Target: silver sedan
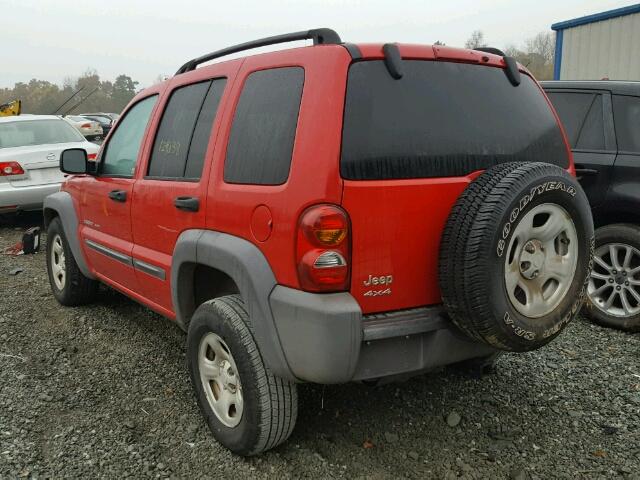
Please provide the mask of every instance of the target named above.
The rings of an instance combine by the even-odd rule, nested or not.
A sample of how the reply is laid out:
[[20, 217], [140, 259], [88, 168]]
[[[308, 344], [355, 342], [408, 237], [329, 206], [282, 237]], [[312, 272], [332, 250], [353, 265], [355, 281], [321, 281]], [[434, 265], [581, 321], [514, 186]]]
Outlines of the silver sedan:
[[59, 158], [62, 151], [69, 148], [81, 148], [86, 150], [90, 159], [95, 158], [99, 147], [88, 141], [68, 123], [56, 116], [42, 115], [20, 115], [0, 118], [0, 213], [12, 212], [20, 210], [38, 210], [42, 208], [43, 201], [46, 196], [59, 190], [65, 176], [59, 169]]

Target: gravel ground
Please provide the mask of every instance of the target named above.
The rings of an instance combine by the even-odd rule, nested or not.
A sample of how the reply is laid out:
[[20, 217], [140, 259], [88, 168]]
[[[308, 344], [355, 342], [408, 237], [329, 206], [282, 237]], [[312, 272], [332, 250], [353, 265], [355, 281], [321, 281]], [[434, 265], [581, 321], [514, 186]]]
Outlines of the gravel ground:
[[[244, 459], [232, 455], [215, 443], [198, 411], [185, 366], [185, 336], [175, 325], [107, 288], [94, 306], [75, 308], [60, 307], [49, 293], [44, 254], [13, 257], [0, 254], [0, 478], [139, 477], [311, 478], [516, 478], [640, 478], [640, 336], [604, 329], [578, 319], [550, 346], [534, 353], [502, 356], [495, 373], [478, 379], [449, 368], [400, 383], [373, 387], [357, 384], [327, 387], [302, 385], [298, 425], [288, 443], [258, 458]], [[15, 226], [0, 228], [0, 249], [21, 238]], [[9, 272], [18, 266], [25, 271], [13, 276]]]

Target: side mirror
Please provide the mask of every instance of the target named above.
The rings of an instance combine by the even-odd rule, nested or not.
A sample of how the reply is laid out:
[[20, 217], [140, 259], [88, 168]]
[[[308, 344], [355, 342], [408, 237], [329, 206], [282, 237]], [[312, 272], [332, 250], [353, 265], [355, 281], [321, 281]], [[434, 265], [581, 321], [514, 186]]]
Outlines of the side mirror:
[[73, 148], [71, 149], [67, 149], [62, 152], [60, 158], [60, 169], [63, 173], [72, 174], [83, 174], [88, 173], [88, 159], [86, 150], [78, 148]]

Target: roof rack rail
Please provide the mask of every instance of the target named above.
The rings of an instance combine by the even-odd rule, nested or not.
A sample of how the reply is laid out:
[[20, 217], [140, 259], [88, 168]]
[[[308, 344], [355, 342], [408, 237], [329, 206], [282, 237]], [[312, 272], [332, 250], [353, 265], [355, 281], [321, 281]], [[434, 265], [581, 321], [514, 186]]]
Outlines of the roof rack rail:
[[313, 40], [313, 45], [322, 44], [342, 44], [340, 36], [334, 30], [327, 28], [314, 29], [273, 36], [251, 41], [225, 48], [202, 56], [191, 60], [180, 67], [176, 75], [194, 70], [197, 66], [208, 61], [238, 52], [265, 46], [303, 40]]
[[472, 49], [474, 50], [497, 55], [504, 57], [505, 53], [501, 50], [497, 48], [491, 47], [479, 47]]

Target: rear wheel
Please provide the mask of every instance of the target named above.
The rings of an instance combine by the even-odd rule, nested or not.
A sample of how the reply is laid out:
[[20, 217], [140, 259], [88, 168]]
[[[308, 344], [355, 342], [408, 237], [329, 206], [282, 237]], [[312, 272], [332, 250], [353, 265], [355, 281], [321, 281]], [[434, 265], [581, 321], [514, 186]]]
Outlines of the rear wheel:
[[454, 323], [469, 336], [501, 350], [524, 351], [536, 349], [551, 341], [574, 317], [582, 304], [592, 249], [593, 227], [588, 201], [577, 181], [561, 168], [545, 163], [509, 163], [488, 169], [465, 189], [452, 210], [442, 237], [439, 278], [445, 307]]
[[618, 224], [602, 227], [596, 231], [594, 262], [593, 268], [590, 275], [588, 287], [588, 298], [585, 311], [593, 321], [601, 325], [629, 331], [640, 331], [640, 227], [628, 224]]
[[242, 455], [254, 455], [277, 446], [289, 437], [295, 425], [297, 414], [297, 391], [296, 384], [274, 376], [265, 366], [249, 326], [249, 318], [243, 302], [238, 295], [230, 295], [205, 302], [198, 307], [189, 326], [187, 342], [188, 367], [199, 405], [216, 440], [233, 452]]

